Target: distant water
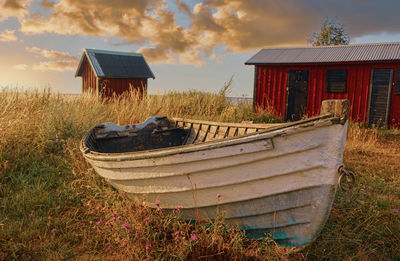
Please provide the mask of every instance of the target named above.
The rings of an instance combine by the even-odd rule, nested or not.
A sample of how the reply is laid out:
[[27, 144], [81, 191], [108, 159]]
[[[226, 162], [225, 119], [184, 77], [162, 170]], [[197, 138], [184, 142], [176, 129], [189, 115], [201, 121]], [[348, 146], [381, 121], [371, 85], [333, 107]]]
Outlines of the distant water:
[[231, 102], [235, 104], [244, 103], [252, 103], [253, 101], [253, 99], [252, 98], [244, 97], [226, 97], [227, 101]]
[[[236, 105], [242, 103], [252, 103], [253, 101], [253, 99], [252, 98], [244, 97], [226, 97], [226, 100], [230, 102], [231, 102]], [[81, 96], [81, 94], [74, 94], [71, 93], [67, 94], [60, 94], [63, 96], [67, 98], [71, 98], [72, 99], [77, 98]], [[149, 94], [153, 96], [158, 95], [156, 94]], [[1, 91], [1, 86], [0, 89]]]

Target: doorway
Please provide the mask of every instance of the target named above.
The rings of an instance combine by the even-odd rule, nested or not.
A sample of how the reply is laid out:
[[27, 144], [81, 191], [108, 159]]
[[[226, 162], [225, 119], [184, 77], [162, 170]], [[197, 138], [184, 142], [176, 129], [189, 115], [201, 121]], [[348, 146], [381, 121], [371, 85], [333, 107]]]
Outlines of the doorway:
[[387, 125], [388, 123], [391, 90], [393, 79], [393, 69], [372, 69], [371, 76], [371, 87], [370, 92], [369, 103], [368, 124], [371, 125], [373, 124], [379, 126]]
[[306, 114], [307, 104], [308, 84], [309, 70], [289, 70], [288, 73], [287, 91], [286, 98], [286, 111], [285, 120], [293, 121], [297, 121], [303, 118]]

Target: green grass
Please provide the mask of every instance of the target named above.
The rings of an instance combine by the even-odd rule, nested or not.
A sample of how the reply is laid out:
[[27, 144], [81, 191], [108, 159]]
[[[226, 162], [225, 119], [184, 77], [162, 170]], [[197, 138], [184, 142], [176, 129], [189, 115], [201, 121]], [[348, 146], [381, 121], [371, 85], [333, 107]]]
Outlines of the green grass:
[[78, 148], [80, 139], [88, 129], [100, 122], [111, 121], [121, 125], [139, 122], [152, 115], [162, 115], [221, 121], [239, 122], [243, 121], [276, 122], [281, 121], [262, 112], [253, 112], [251, 104], [232, 105], [225, 100], [226, 87], [220, 93], [212, 94], [193, 91], [182, 93], [173, 92], [138, 100], [133, 93], [121, 99], [102, 100], [89, 95], [73, 99], [50, 93], [28, 93], [5, 91], [0, 93], [0, 176], [0, 260], [57, 260], [61, 259], [100, 260], [206, 259], [213, 260], [275, 259], [280, 260], [321, 259], [341, 260], [345, 259], [368, 260], [384, 259], [389, 260], [400, 259], [400, 213], [395, 213], [393, 209], [400, 209], [400, 134], [399, 130], [370, 129], [354, 124], [350, 126], [345, 154], [345, 165], [357, 174], [357, 182], [351, 193], [338, 192], [330, 217], [321, 234], [314, 243], [297, 253], [289, 253], [287, 249], [276, 246], [267, 239], [261, 241], [245, 239], [243, 233], [225, 225], [222, 218], [211, 222], [188, 224], [179, 220], [179, 210], [169, 213], [140, 206], [107, 184], [84, 160]]

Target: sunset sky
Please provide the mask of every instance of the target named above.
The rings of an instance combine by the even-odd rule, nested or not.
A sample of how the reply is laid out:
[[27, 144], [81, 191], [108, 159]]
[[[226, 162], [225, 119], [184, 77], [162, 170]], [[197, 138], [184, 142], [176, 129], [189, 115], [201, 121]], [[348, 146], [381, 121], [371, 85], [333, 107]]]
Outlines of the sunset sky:
[[231, 96], [252, 95], [254, 67], [243, 64], [261, 48], [275, 46], [304, 46], [312, 33], [318, 30], [321, 23], [326, 17], [334, 18], [344, 25], [352, 43], [395, 42], [400, 41], [400, 1], [396, 0], [284, 0], [205, 0], [201, 1], [183, 0], [65, 0], [58, 1], [45, 0], [0, 0], [0, 88], [5, 87], [36, 88], [51, 87], [53, 91], [65, 93], [79, 93], [81, 89], [81, 78], [73, 77], [84, 47], [109, 50], [138, 52], [143, 54], [156, 76], [155, 80], [149, 79], [149, 93], [161, 93], [168, 90], [180, 90], [195, 89], [207, 91], [217, 91], [234, 74]]

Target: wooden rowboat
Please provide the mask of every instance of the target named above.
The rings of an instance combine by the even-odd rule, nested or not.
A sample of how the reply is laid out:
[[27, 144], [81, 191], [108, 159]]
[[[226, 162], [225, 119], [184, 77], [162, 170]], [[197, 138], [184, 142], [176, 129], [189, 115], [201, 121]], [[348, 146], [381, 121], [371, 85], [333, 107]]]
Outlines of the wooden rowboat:
[[90, 130], [82, 140], [81, 147], [84, 156], [97, 172], [116, 188], [126, 192], [128, 196], [139, 199], [144, 205], [155, 207], [155, 201], [165, 210], [171, 210], [182, 207], [183, 217], [189, 219], [206, 218], [215, 219], [217, 207], [224, 216], [227, 223], [237, 225], [246, 230], [246, 235], [253, 238], [264, 238], [268, 232], [277, 243], [286, 246], [302, 247], [316, 238], [327, 220], [334, 199], [339, 177], [338, 169], [342, 162], [346, 139], [349, 102], [344, 100], [331, 100], [323, 102], [320, 116], [296, 122], [275, 125], [222, 123], [161, 117], [151, 117], [143, 124], [120, 126], [110, 123], [103, 123]]

